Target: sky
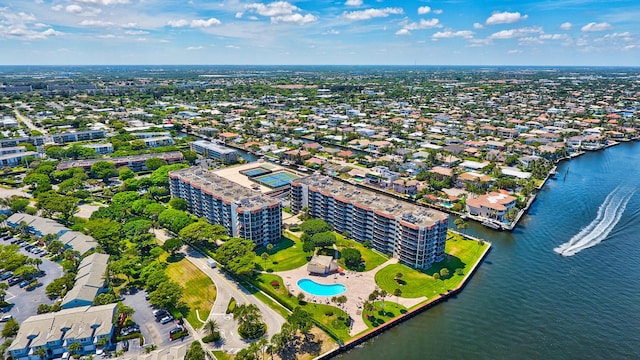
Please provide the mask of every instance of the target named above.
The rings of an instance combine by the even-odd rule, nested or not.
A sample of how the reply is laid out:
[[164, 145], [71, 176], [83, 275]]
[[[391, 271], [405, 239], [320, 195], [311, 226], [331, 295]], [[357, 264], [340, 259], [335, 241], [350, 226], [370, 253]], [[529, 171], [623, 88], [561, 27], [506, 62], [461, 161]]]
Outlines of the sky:
[[0, 65], [222, 64], [227, 65], [543, 65], [579, 66], [640, 66], [640, 0], [590, 0], [453, 0], [443, 1], [357, 0], [316, 0], [259, 2], [252, 0], [205, 1], [201, 0], [0, 0]]

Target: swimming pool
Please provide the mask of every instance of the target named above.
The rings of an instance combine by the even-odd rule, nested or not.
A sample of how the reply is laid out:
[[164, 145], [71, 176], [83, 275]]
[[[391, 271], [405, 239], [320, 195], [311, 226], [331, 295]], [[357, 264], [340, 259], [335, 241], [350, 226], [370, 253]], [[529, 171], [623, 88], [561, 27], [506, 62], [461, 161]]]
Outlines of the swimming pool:
[[341, 294], [346, 291], [346, 287], [341, 284], [320, 284], [310, 279], [304, 279], [298, 280], [298, 286], [304, 291], [310, 294], [318, 296], [333, 296]]

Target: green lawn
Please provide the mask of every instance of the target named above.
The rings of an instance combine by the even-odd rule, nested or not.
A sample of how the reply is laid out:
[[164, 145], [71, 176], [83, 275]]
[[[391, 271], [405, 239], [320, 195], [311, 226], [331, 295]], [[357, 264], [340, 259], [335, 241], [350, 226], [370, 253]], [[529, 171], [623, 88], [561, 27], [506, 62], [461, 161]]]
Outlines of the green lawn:
[[408, 310], [407, 308], [397, 303], [389, 301], [385, 301], [384, 304], [380, 301], [373, 302], [374, 309], [369, 312], [363, 312], [362, 317], [365, 323], [370, 328], [376, 327], [398, 316], [407, 312]]
[[[253, 284], [275, 298], [281, 303], [286, 305], [290, 309], [300, 306], [306, 311], [312, 314], [313, 318], [329, 330], [338, 337], [344, 341], [350, 339], [349, 330], [345, 322], [349, 317], [344, 311], [334, 306], [309, 302], [300, 305], [295, 296], [289, 296], [287, 287], [280, 276], [273, 274], [260, 273], [252, 281]], [[276, 281], [279, 286], [272, 286]]]
[[196, 329], [200, 328], [203, 324], [197, 319], [196, 310], [197, 309], [202, 320], [207, 319], [216, 297], [216, 290], [215, 286], [210, 278], [194, 265], [186, 259], [175, 262], [170, 262], [165, 272], [170, 279], [183, 287], [183, 295], [181, 299], [185, 305], [178, 309], [189, 323]]
[[[445, 251], [447, 255], [444, 260], [423, 271], [419, 271], [400, 264], [393, 264], [386, 267], [376, 273], [375, 278], [377, 285], [391, 294], [398, 288], [402, 291], [402, 297], [409, 298], [414, 298], [423, 296], [432, 297], [455, 287], [461, 282], [464, 276], [471, 268], [488, 245], [487, 243], [480, 245], [476, 240], [469, 240], [455, 234], [449, 233]], [[447, 277], [435, 280], [432, 275], [446, 267], [450, 271]], [[394, 279], [400, 271], [403, 275], [399, 282]], [[463, 274], [459, 275], [455, 273], [456, 269], [462, 269]]]
[[[371, 270], [387, 261], [389, 259], [381, 254], [372, 250], [372, 249], [367, 248], [360, 243], [354, 240], [350, 240], [346, 239], [340, 234], [336, 234], [336, 244], [339, 250], [346, 248], [354, 248], [359, 250], [365, 263], [365, 268], [361, 271], [367, 271]], [[339, 259], [339, 264], [344, 267], [346, 267], [343, 260]]]
[[256, 256], [255, 261], [259, 268], [269, 272], [276, 272], [290, 270], [300, 267], [307, 263], [310, 259], [310, 254], [304, 253], [302, 250], [302, 242], [298, 239], [291, 236], [291, 238], [283, 237], [278, 244], [274, 244], [274, 248], [270, 252], [269, 257], [266, 262], [266, 270], [265, 267], [265, 261], [261, 258], [261, 254], [267, 252], [267, 248], [263, 247], [256, 249]]

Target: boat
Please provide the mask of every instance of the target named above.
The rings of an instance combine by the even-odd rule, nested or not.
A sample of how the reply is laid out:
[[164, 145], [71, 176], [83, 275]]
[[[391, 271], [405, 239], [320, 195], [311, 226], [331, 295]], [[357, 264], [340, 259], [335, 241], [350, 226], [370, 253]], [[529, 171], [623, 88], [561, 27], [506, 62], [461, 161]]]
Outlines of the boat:
[[496, 230], [500, 230], [501, 228], [501, 226], [497, 224], [496, 223], [491, 221], [486, 220], [481, 223], [481, 224], [485, 226]]

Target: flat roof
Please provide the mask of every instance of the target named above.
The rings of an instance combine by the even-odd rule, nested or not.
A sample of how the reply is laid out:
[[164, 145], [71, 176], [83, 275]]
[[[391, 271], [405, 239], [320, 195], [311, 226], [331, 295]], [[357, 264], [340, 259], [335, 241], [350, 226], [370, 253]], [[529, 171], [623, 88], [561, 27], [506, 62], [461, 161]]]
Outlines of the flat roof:
[[179, 177], [182, 181], [187, 182], [192, 186], [220, 197], [225, 201], [232, 203], [236, 203], [240, 209], [255, 210], [270, 206], [279, 204], [280, 201], [271, 197], [264, 195], [225, 178], [208, 170], [198, 167], [189, 168], [173, 171], [168, 174], [172, 178]]
[[229, 154], [234, 153], [237, 151], [235, 149], [204, 140], [198, 140], [191, 143], [201, 147], [217, 152], [221, 154]]
[[446, 213], [413, 204], [408, 202], [361, 187], [339, 181], [328, 176], [318, 174], [314, 174], [309, 176], [292, 181], [292, 185], [297, 184], [304, 184], [314, 188], [324, 193], [329, 192], [335, 198], [363, 206], [372, 210], [384, 213], [394, 217], [398, 220], [402, 220], [415, 225], [422, 226], [432, 226], [437, 222], [449, 218]]
[[259, 189], [263, 193], [268, 193], [274, 190], [273, 189], [257, 183], [253, 181], [247, 176], [242, 173], [248, 170], [259, 167], [267, 169], [275, 172], [286, 169], [284, 167], [271, 163], [258, 161], [250, 163], [227, 167], [217, 170], [212, 172], [222, 177], [247, 188]]

